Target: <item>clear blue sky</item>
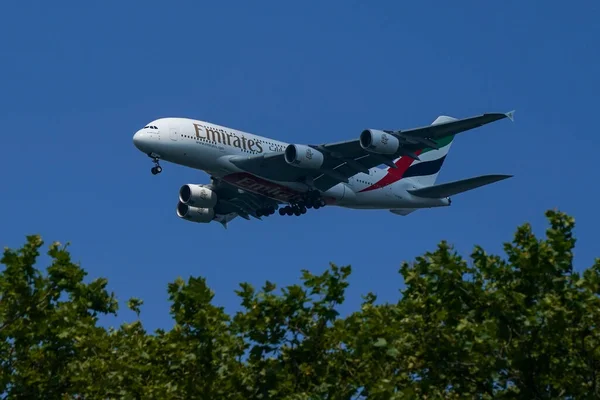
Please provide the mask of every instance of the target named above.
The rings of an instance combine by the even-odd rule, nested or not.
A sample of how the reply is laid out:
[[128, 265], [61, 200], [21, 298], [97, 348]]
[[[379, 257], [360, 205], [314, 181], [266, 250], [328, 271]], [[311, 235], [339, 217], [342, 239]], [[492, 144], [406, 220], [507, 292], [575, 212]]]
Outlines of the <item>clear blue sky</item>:
[[[89, 278], [105, 277], [122, 302], [133, 295], [144, 299], [143, 320], [149, 329], [171, 327], [166, 286], [178, 276], [204, 275], [216, 293], [215, 302], [231, 312], [240, 306], [234, 291], [243, 280], [259, 286], [268, 279], [282, 285], [299, 282], [301, 268], [322, 272], [330, 262], [354, 266], [344, 314], [359, 306], [361, 295], [373, 290], [384, 301], [396, 301], [402, 286], [399, 264], [433, 248], [444, 238], [467, 256], [475, 242], [494, 252], [502, 252], [502, 242], [510, 240], [517, 225], [529, 220], [540, 235], [546, 229], [544, 210], [556, 207], [577, 217], [577, 268], [588, 267], [600, 252], [597, 247], [598, 209], [598, 131], [600, 32], [597, 1], [527, 3], [513, 0], [495, 3], [477, 1], [435, 2], [282, 1], [164, 2], [4, 2], [1, 7], [0, 118], [2, 129], [2, 190], [0, 200], [0, 245], [21, 246], [26, 234], [41, 233], [46, 241], [71, 241], [73, 255], [89, 273]], [[514, 124], [506, 120], [458, 136], [439, 178], [441, 182], [489, 173], [513, 173], [515, 178], [456, 197], [451, 208], [420, 211], [403, 218], [384, 211], [357, 211], [326, 207], [299, 217], [272, 216], [262, 222], [236, 219], [226, 231], [220, 224], [196, 225], [176, 218], [177, 191], [183, 183], [207, 183], [207, 174], [164, 163], [161, 176], [150, 175], [151, 161], [132, 146], [132, 133], [154, 118], [166, 116], [193, 117], [287, 141], [305, 143], [336, 141], [357, 137], [364, 127], [404, 129], [431, 123], [439, 114], [465, 117], [486, 112], [517, 110]], [[115, 323], [133, 316], [122, 310]]]

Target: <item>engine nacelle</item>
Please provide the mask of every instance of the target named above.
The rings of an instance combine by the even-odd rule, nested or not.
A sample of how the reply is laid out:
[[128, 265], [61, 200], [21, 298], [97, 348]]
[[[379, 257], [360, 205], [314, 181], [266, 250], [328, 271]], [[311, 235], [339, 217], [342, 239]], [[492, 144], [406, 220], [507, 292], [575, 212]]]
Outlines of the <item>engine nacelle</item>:
[[363, 149], [370, 152], [378, 154], [394, 154], [400, 148], [400, 141], [394, 136], [388, 133], [379, 130], [367, 129], [362, 132], [360, 136], [360, 144]]
[[180, 202], [186, 205], [202, 208], [212, 208], [218, 203], [217, 194], [212, 190], [202, 185], [186, 184], [181, 187], [179, 191], [179, 198]]
[[285, 150], [284, 157], [286, 162], [291, 165], [297, 167], [311, 169], [319, 169], [322, 165], [324, 161], [324, 155], [319, 151], [309, 146], [304, 145], [290, 144]]
[[179, 202], [177, 208], [177, 216], [183, 219], [194, 222], [201, 223], [209, 223], [214, 219], [215, 215], [214, 209], [210, 208], [200, 208], [187, 205]]

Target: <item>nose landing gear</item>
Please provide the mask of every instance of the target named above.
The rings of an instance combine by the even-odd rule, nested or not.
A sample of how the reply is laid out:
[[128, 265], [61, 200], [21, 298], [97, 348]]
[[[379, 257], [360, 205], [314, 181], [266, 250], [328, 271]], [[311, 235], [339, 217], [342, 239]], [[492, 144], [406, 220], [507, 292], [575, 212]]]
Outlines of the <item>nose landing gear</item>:
[[152, 160], [155, 165], [155, 166], [151, 168], [151, 173], [154, 175], [160, 174], [162, 172], [162, 168], [159, 164], [159, 157], [158, 157], [152, 153], [148, 156], [153, 159]]

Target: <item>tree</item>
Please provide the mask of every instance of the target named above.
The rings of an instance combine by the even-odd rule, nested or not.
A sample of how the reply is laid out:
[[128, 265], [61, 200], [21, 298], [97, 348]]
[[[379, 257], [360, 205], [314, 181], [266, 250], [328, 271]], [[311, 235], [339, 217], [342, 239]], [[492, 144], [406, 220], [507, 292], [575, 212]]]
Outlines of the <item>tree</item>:
[[202, 276], [176, 280], [168, 285], [174, 328], [147, 333], [139, 317], [143, 303], [140, 299], [129, 299], [128, 306], [139, 318], [114, 330], [98, 326], [99, 314], [117, 314], [118, 306], [114, 294], [108, 292], [106, 278], [84, 283], [86, 272], [72, 261], [67, 247], [54, 242], [48, 248], [51, 264], [44, 273], [35, 266], [43, 244], [40, 236], [29, 236], [21, 249], [5, 249], [1, 262], [6, 267], [0, 274], [0, 393], [17, 398], [105, 398], [184, 399], [193, 398], [264, 399], [443, 398], [599, 398], [600, 334], [596, 328], [600, 320], [600, 259], [582, 273], [573, 272], [574, 220], [563, 212], [547, 211], [550, 226], [544, 239], [536, 238], [528, 223], [518, 227], [512, 242], [504, 245], [506, 257], [488, 254], [477, 245], [467, 261], [446, 242], [399, 269], [405, 284], [398, 302], [378, 304], [374, 293], [366, 293], [360, 309], [343, 318], [337, 310], [344, 301], [351, 267], [332, 264], [321, 275], [303, 271], [301, 283], [280, 289], [268, 281], [258, 290], [243, 282], [238, 291], [243, 310], [231, 316], [213, 303], [213, 293]]

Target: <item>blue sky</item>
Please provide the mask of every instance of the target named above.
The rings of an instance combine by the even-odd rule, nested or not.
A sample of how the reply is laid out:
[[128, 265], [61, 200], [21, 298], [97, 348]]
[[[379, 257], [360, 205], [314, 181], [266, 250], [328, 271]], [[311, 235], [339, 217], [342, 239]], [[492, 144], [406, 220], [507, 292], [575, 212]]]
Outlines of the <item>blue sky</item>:
[[[144, 299], [143, 320], [149, 329], [171, 327], [166, 285], [177, 277], [205, 276], [216, 293], [215, 302], [233, 312], [240, 304], [234, 292], [243, 280], [258, 286], [268, 279], [282, 286], [299, 282], [301, 268], [321, 273], [330, 262], [354, 266], [343, 314], [357, 308], [362, 295], [372, 290], [383, 301], [396, 301], [403, 282], [397, 270], [403, 260], [411, 260], [446, 239], [467, 256], [476, 242], [492, 252], [502, 252], [502, 243], [511, 239], [517, 225], [529, 220], [540, 235], [546, 229], [544, 210], [556, 207], [575, 216], [577, 224], [577, 269], [590, 266], [597, 252], [598, 207], [598, 112], [600, 27], [596, 20], [600, 7], [599, 2], [519, 2], [365, 2], [352, 1], [258, 2], [21, 2], [3, 2], [1, 10], [0, 114], [3, 162], [0, 204], [0, 245], [16, 247], [23, 243], [25, 234], [40, 233], [46, 241], [71, 241], [73, 255], [89, 273], [89, 278], [105, 277], [122, 302], [133, 295]], [[333, 208], [312, 210], [302, 217], [271, 217], [263, 221], [234, 220], [226, 231], [220, 224], [199, 225], [176, 218], [177, 191], [182, 184], [208, 182], [207, 174], [164, 163], [161, 176], [150, 175], [151, 161], [132, 146], [132, 134], [152, 119], [165, 116], [193, 117], [290, 142], [311, 143], [354, 139], [364, 127], [403, 129], [428, 124], [441, 114], [459, 117], [516, 109], [515, 123], [504, 120], [458, 136], [439, 177], [440, 182], [490, 173], [512, 173], [516, 177], [454, 198], [453, 207], [420, 211], [403, 218], [384, 211], [356, 211]], [[133, 318], [126, 310], [110, 324]]]

